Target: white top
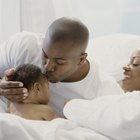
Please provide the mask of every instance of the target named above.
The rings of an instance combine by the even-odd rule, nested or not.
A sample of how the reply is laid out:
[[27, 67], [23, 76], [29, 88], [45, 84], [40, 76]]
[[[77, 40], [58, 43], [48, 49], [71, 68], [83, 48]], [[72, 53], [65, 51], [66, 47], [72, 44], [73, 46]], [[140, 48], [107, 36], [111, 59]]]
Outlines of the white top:
[[[50, 102], [50, 104], [56, 111], [60, 116], [63, 116], [62, 110], [66, 102], [72, 99], [78, 98], [83, 99], [93, 99], [100, 96], [114, 94], [118, 94], [122, 93], [122, 91], [120, 87], [114, 79], [106, 74], [98, 70], [98, 67], [95, 61], [90, 61], [90, 68], [89, 72], [86, 77], [82, 80], [77, 82], [67, 83], [60, 82], [56, 83], [50, 83], [50, 89], [52, 94]], [[9, 68], [16, 67], [21, 64], [26, 63], [31, 63], [35, 64], [39, 66], [41, 65], [41, 50], [44, 36], [43, 35], [27, 32], [22, 32], [17, 34], [12, 37], [0, 47], [0, 77], [4, 76], [4, 71]], [[3, 105], [0, 105], [1, 108]], [[2, 102], [0, 102], [0, 104], [2, 104]]]
[[113, 78], [109, 76], [105, 73], [98, 70], [98, 67], [95, 61], [90, 61], [90, 68], [89, 72], [86, 77], [82, 80], [77, 82], [67, 83], [62, 82], [54, 83], [50, 83], [50, 87], [52, 98], [51, 96], [50, 104], [60, 116], [63, 116], [62, 111], [65, 104], [67, 102], [72, 99], [87, 99], [91, 100], [97, 97], [101, 96], [119, 94], [123, 93], [123, 92], [121, 88], [118, 84]]

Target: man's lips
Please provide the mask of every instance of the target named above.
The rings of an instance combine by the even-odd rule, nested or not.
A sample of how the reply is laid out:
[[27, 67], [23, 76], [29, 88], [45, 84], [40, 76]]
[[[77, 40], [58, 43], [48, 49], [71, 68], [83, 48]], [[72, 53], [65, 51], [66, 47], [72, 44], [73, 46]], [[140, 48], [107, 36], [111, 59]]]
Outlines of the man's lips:
[[45, 75], [49, 81], [56, 79], [55, 78], [55, 77], [52, 73], [48, 73], [48, 71]]
[[47, 78], [52, 77], [54, 76], [50, 73], [45, 73], [45, 75]]
[[49, 73], [45, 74], [45, 75], [47, 78], [49, 82], [55, 83], [60, 82], [52, 75], [54, 74], [47, 74]]

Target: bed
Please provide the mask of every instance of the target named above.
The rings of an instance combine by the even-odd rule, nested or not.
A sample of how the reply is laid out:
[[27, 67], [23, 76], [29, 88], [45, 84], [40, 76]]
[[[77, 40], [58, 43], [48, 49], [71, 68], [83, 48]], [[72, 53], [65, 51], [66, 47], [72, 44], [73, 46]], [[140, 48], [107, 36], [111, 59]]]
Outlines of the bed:
[[63, 111], [67, 119], [58, 118], [51, 121], [37, 121], [27, 120], [15, 115], [4, 113], [0, 113], [0, 139], [3, 140], [9, 140], [7, 139], [13, 140], [17, 139], [18, 140], [139, 140], [140, 138], [140, 132], [139, 134], [140, 128], [140, 91], [136, 91], [132, 94], [118, 95], [106, 96], [98, 98], [92, 101], [79, 99], [75, 99], [67, 103]]
[[[140, 140], [140, 92], [138, 91], [134, 91], [133, 94], [121, 95], [116, 95], [104, 97], [101, 97], [91, 101], [78, 99], [73, 100], [67, 103], [63, 111], [67, 119], [59, 118], [53, 120], [49, 122], [45, 121], [37, 121], [27, 120], [17, 116], [11, 114], [5, 113], [0, 113], [0, 139], [3, 140], [16, 140], [14, 139], [21, 140]], [[121, 81], [122, 77], [122, 68], [128, 61], [131, 53], [135, 50], [140, 48], [140, 36], [133, 35], [129, 34], [114, 34], [110, 35], [94, 38], [96, 39], [90, 39], [89, 46], [87, 51], [90, 59], [96, 59], [102, 69], [112, 76], [119, 82]]]

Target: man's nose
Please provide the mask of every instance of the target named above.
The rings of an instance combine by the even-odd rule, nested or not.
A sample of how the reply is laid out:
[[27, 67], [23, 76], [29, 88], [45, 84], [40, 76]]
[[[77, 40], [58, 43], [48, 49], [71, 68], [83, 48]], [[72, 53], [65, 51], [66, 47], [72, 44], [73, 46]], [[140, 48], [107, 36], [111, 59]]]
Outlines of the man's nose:
[[55, 66], [53, 60], [48, 59], [46, 65], [45, 64], [45, 69], [48, 71], [52, 71], [52, 73], [55, 69], [54, 68]]

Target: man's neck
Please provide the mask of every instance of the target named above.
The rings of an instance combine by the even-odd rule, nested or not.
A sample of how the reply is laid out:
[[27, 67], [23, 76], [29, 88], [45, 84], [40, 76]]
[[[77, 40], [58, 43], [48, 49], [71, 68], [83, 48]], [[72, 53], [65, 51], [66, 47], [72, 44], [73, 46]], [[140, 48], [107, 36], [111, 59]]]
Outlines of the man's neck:
[[63, 81], [61, 82], [77, 82], [82, 80], [86, 77], [88, 73], [90, 68], [90, 65], [87, 59], [86, 62], [78, 68], [76, 72], [68, 79], [66, 79]]

